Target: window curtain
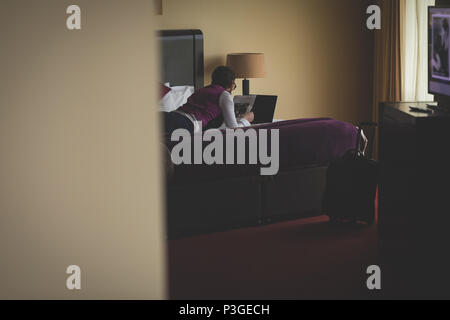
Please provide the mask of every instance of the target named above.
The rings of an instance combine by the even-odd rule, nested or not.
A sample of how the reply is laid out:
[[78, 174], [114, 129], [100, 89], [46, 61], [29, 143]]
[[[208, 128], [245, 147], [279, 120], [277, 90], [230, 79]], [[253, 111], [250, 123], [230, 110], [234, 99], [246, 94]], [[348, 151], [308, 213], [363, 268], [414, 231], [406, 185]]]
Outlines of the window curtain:
[[428, 28], [427, 24], [428, 18], [428, 6], [435, 6], [435, 0], [402, 0], [401, 9], [404, 12], [402, 24], [401, 52], [402, 58], [402, 101], [433, 101], [433, 96], [428, 94]]
[[[379, 103], [388, 101], [393, 102], [401, 101], [402, 97], [402, 66], [401, 61], [402, 57], [401, 52], [401, 24], [404, 14], [402, 0], [378, 0], [377, 3], [381, 10], [381, 30], [375, 30], [374, 75], [373, 106], [372, 112], [374, 121], [379, 123]], [[378, 141], [375, 140], [375, 150], [378, 150]]]
[[378, 106], [380, 102], [387, 101], [401, 101], [402, 96], [401, 91], [401, 50], [400, 46], [401, 32], [401, 2], [405, 0], [377, 0], [381, 10], [382, 28], [375, 32], [375, 50], [374, 73], [374, 110], [373, 115], [375, 120], [378, 120]]

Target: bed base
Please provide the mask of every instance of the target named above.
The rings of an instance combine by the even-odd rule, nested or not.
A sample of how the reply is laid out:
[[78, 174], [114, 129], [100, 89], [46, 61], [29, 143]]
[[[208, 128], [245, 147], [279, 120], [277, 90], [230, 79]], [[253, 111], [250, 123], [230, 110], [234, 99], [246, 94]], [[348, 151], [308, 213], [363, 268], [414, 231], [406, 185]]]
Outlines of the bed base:
[[[327, 166], [316, 166], [287, 169], [280, 172], [277, 176], [271, 177], [254, 176], [186, 184], [168, 184], [166, 196], [167, 220], [167, 232], [168, 238], [173, 239], [193, 236], [249, 227], [256, 227], [282, 221], [290, 220], [323, 215], [322, 204], [326, 181], [326, 174]], [[233, 199], [233, 201], [224, 201], [224, 198]]]

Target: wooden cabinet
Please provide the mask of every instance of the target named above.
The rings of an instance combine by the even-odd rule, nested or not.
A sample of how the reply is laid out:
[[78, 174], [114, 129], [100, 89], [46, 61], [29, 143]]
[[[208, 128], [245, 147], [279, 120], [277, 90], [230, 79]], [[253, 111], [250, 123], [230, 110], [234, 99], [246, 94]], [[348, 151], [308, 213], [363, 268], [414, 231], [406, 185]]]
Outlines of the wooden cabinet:
[[426, 103], [382, 103], [380, 107], [379, 153], [380, 159], [379, 222], [380, 257], [386, 274], [386, 290], [399, 297], [450, 297], [450, 249], [450, 113], [435, 113], [429, 114], [411, 112], [410, 106], [426, 106]]

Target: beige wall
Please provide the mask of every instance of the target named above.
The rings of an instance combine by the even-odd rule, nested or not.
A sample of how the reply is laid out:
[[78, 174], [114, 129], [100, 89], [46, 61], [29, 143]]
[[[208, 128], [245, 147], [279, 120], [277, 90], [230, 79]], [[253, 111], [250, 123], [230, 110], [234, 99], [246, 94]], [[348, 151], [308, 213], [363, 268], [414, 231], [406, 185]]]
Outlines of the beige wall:
[[[123, 1], [119, 0], [74, 1], [56, 0], [1, 0], [0, 5], [0, 223], [0, 298], [57, 298], [61, 299], [96, 298], [165, 298], [165, 262], [161, 200], [157, 148], [158, 127], [153, 110], [155, 74], [156, 59], [154, 55], [152, 2], [144, 0]], [[67, 31], [65, 23], [67, 6], [74, 3], [82, 7], [82, 31]], [[65, 289], [67, 265], [76, 264], [82, 268], [82, 291], [72, 292]]]
[[[286, 119], [301, 117], [330, 117], [353, 122], [370, 119], [370, 110], [372, 86], [373, 44], [373, 34], [367, 30], [365, 25], [368, 0], [225, 0], [163, 0], [163, 15], [156, 17], [161, 29], [173, 29], [196, 28], [201, 29], [205, 34], [206, 74], [206, 82], [209, 83], [212, 70], [218, 65], [225, 63], [226, 54], [234, 52], [264, 52], [266, 56], [268, 76], [264, 79], [251, 79], [251, 87], [252, 93], [273, 94], [279, 95], [279, 103], [276, 117]], [[239, 85], [237, 93], [242, 92]]]

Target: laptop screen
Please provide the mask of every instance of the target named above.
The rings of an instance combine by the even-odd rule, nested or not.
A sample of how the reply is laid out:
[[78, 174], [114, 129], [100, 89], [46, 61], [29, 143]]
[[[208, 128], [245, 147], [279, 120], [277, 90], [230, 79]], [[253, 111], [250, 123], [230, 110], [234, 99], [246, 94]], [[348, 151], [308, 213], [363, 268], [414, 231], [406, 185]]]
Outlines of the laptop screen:
[[253, 124], [258, 124], [269, 123], [273, 122], [274, 115], [278, 97], [277, 96], [257, 95], [254, 106], [252, 110], [255, 115], [255, 119]]

